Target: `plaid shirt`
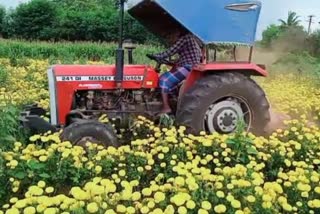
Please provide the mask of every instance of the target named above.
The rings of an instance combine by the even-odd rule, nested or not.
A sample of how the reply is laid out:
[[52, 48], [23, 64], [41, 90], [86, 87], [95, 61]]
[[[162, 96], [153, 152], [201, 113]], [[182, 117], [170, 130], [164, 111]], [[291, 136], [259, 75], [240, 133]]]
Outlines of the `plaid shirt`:
[[202, 58], [202, 52], [200, 47], [194, 36], [190, 34], [187, 34], [181, 38], [170, 48], [168, 50], [158, 54], [156, 54], [157, 57], [162, 58], [167, 58], [173, 56], [177, 53], [179, 55], [179, 59], [177, 63], [177, 66], [191, 65], [192, 66], [196, 65], [200, 63]]

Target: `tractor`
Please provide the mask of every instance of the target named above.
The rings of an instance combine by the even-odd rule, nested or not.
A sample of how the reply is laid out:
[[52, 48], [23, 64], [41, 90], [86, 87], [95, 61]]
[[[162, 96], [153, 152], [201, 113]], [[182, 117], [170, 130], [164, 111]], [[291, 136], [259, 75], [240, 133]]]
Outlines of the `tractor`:
[[[223, 134], [233, 133], [238, 127], [238, 121], [243, 121], [247, 130], [258, 135], [263, 135], [265, 128], [270, 121], [269, 104], [264, 92], [251, 77], [256, 76], [267, 76], [265, 66], [251, 63], [257, 25], [261, 9], [261, 2], [246, 0], [203, 0], [199, 1], [189, 0], [141, 0], [128, 9], [128, 13], [153, 33], [165, 41], [176, 31], [184, 31], [191, 33], [199, 39], [203, 45], [203, 61], [192, 69], [189, 75], [170, 95], [170, 100], [176, 125], [184, 125], [189, 133], [198, 134], [202, 131], [209, 133], [217, 132]], [[151, 53], [146, 56], [155, 61], [156, 67], [132, 64], [132, 50], [129, 46], [129, 57], [128, 63], [124, 64], [125, 52], [123, 34], [124, 0], [120, 0], [120, 8], [119, 45], [116, 51], [116, 65], [53, 65], [47, 70], [50, 96], [50, 122], [45, 121], [42, 117], [46, 112], [38, 106], [29, 106], [21, 115], [21, 120], [24, 125], [35, 132], [40, 133], [62, 129], [61, 138], [71, 142], [75, 145], [83, 145], [87, 140], [107, 146], [120, 146], [114, 130], [111, 126], [99, 122], [98, 118], [104, 113], [124, 126], [132, 116], [142, 115], [154, 121], [162, 105], [161, 93], [158, 85], [160, 68], [162, 64], [171, 66], [175, 63], [168, 59], [158, 59]], [[209, 46], [226, 43], [234, 45], [234, 52], [238, 45], [245, 45], [249, 48], [247, 60], [243, 61], [234, 60], [226, 62], [220, 62], [215, 59], [209, 60]]]

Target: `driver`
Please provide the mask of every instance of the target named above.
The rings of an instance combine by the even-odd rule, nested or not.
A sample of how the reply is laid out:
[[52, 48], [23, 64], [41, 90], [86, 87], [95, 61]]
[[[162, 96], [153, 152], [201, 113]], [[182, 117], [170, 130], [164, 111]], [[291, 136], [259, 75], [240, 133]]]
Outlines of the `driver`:
[[160, 76], [160, 80], [159, 83], [161, 90], [163, 102], [163, 107], [161, 113], [171, 113], [171, 107], [170, 109], [168, 94], [182, 81], [186, 78], [194, 66], [200, 63], [202, 59], [202, 53], [200, 45], [196, 37], [189, 33], [184, 33], [178, 32], [172, 35], [170, 42], [174, 44], [167, 50], [161, 53], [153, 55], [158, 58], [168, 58], [177, 55], [179, 56], [178, 60], [173, 68], [168, 72], [166, 72]]

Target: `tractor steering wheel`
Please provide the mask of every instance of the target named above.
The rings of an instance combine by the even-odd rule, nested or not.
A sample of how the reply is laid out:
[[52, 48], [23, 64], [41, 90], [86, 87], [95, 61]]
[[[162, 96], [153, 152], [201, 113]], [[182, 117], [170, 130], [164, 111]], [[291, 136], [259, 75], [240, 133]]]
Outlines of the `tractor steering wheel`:
[[161, 68], [162, 63], [163, 64], [171, 66], [174, 66], [174, 63], [168, 60], [163, 58], [157, 57], [156, 56], [151, 54], [147, 54], [146, 56], [150, 59], [156, 61], [157, 63], [156, 68], [155, 68], [157, 72], [160, 72]]

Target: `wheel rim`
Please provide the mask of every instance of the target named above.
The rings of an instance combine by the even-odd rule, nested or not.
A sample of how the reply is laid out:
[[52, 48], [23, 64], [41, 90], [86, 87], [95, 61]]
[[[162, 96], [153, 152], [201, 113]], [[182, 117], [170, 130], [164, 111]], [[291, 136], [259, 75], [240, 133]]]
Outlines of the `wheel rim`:
[[205, 130], [210, 133], [217, 132], [223, 134], [229, 134], [235, 131], [239, 120], [243, 120], [245, 124], [246, 131], [248, 131], [251, 125], [252, 117], [252, 112], [247, 102], [243, 98], [236, 96], [224, 98], [210, 105], [205, 115], [204, 122]]

